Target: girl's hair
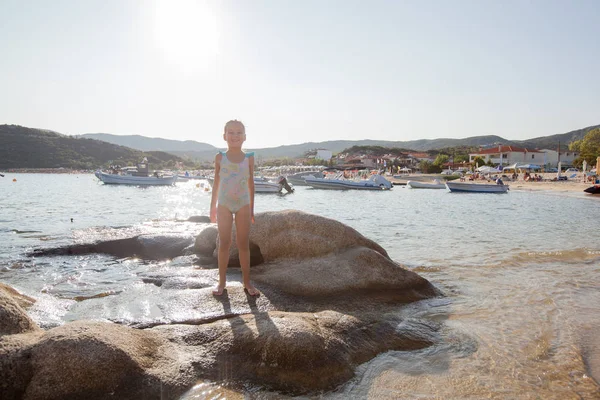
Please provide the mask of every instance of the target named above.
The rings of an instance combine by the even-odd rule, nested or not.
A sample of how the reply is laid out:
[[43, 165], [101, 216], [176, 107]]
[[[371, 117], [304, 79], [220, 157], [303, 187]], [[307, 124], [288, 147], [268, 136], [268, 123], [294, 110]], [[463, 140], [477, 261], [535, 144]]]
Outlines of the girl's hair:
[[234, 119], [227, 122], [224, 127], [224, 134], [225, 132], [226, 134], [228, 125], [236, 123], [241, 125], [244, 135], [245, 133], [245, 127], [243, 123], [241, 121], [237, 120]]

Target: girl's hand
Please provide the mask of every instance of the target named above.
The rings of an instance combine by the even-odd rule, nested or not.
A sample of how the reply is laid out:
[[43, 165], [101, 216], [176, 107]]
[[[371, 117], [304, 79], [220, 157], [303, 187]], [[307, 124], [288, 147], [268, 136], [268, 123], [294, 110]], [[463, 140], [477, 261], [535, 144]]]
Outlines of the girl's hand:
[[217, 209], [214, 205], [210, 210], [210, 219], [211, 223], [216, 223], [217, 221]]

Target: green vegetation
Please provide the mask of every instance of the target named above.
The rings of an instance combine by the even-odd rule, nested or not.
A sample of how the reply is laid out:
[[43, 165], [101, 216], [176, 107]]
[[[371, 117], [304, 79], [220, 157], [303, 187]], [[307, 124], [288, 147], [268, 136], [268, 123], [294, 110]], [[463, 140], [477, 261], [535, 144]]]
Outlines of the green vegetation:
[[435, 160], [434, 159], [433, 165], [440, 167], [441, 167], [449, 161], [449, 156], [444, 154], [438, 154], [438, 155]]
[[153, 152], [144, 152], [92, 139], [75, 138], [50, 131], [23, 127], [16, 125], [0, 125], [0, 169], [27, 168], [59, 168], [91, 170], [115, 164], [123, 166], [134, 165], [146, 156], [152, 169], [171, 169], [179, 162], [189, 169], [195, 168], [195, 164], [191, 163], [171, 154], [157, 151]]
[[569, 144], [569, 150], [580, 153], [579, 157], [574, 160], [574, 166], [581, 168], [584, 160], [590, 165], [594, 166], [596, 165], [597, 157], [600, 156], [600, 128], [596, 128], [586, 133], [583, 139], [574, 141]]
[[394, 147], [392, 148], [381, 146], [354, 146], [344, 149], [339, 153], [348, 154], [358, 154], [372, 156], [382, 156], [390, 154], [396, 156], [406, 155], [408, 153], [413, 152], [413, 150], [403, 149]]

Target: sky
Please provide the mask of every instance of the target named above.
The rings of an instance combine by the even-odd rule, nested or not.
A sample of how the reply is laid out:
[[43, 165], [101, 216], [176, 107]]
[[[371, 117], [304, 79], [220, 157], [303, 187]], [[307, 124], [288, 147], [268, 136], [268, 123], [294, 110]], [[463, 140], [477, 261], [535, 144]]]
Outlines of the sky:
[[222, 128], [228, 119], [242, 120], [246, 126], [246, 148], [259, 148], [331, 140], [409, 140], [497, 135], [513, 141], [568, 132], [600, 123], [600, 47], [596, 28], [600, 17], [600, 1], [568, 0], [409, 0], [197, 0], [0, 0], [0, 123], [54, 130], [64, 134], [105, 133], [200, 141], [223, 148]]

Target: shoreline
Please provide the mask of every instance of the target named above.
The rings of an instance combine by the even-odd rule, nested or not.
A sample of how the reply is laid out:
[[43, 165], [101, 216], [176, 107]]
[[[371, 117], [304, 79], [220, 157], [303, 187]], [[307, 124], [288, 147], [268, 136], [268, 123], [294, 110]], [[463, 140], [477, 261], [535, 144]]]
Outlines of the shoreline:
[[55, 174], [92, 174], [95, 172], [91, 170], [78, 170], [63, 168], [12, 168], [10, 169], [0, 170], [0, 173], [4, 174], [15, 173], [19, 174], [26, 173], [32, 173]]
[[[541, 174], [544, 180], [540, 181], [531, 181], [517, 180], [515, 181], [505, 180], [505, 184], [509, 185], [511, 190], [532, 191], [544, 191], [565, 192], [584, 193], [583, 190], [595, 184], [591, 182], [583, 182], [581, 175], [571, 180], [561, 181], [556, 181], [550, 180], [557, 176], [553, 173], [551, 174]], [[8, 174], [25, 174], [29, 173], [36, 174], [93, 174], [94, 171], [84, 170], [75, 170], [62, 168], [24, 168], [22, 169], [14, 169], [0, 170], [0, 173], [4, 174], [5, 179]], [[443, 177], [437, 174], [414, 174], [410, 175], [404, 175], [400, 178], [395, 178], [388, 176], [385, 177], [396, 186], [405, 186], [407, 181], [411, 180], [427, 182], [437, 178], [443, 181]], [[472, 183], [488, 183], [488, 180], [479, 180]]]
[[[595, 184], [592, 182], [583, 182], [581, 175], [571, 180], [561, 181], [550, 180], [556, 177], [556, 174], [551, 174], [541, 174], [544, 180], [540, 181], [527, 181], [521, 180], [512, 181], [503, 179], [505, 184], [509, 186], [510, 190], [531, 191], [543, 191], [566, 192], [584, 193], [583, 190]], [[417, 174], [413, 175], [407, 175], [400, 178], [385, 177], [395, 185], [406, 185], [407, 181], [412, 180], [424, 182], [428, 182], [436, 178], [442, 181], [444, 181], [442, 176], [435, 174]], [[493, 180], [476, 180], [478, 181], [470, 181], [475, 184], [493, 182]], [[466, 182], [471, 182], [467, 180]]]

